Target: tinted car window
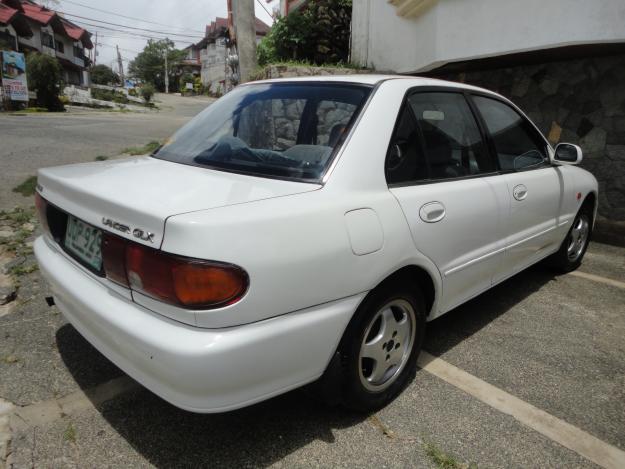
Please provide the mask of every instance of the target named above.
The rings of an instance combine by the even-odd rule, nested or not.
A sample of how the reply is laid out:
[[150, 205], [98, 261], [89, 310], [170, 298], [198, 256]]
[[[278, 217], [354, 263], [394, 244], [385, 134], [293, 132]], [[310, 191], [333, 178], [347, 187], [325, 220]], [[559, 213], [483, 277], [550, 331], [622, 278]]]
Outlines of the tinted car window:
[[515, 110], [508, 105], [497, 100], [481, 96], [474, 96], [474, 101], [484, 120], [495, 145], [500, 168], [504, 170], [519, 170], [541, 166], [547, 160], [546, 145], [545, 141], [532, 125]]
[[458, 93], [431, 92], [433, 93], [417, 93], [409, 97], [409, 102], [420, 128], [428, 165], [430, 179], [443, 179], [460, 177], [490, 172], [494, 170], [492, 163], [483, 143], [479, 129], [464, 96]]
[[387, 155], [385, 167], [386, 177], [388, 184], [393, 184], [411, 181], [423, 180], [428, 178], [428, 169], [422, 151], [416, 120], [410, 106], [405, 105], [400, 113]]
[[371, 90], [370, 86], [346, 84], [285, 83], [240, 86], [213, 104], [178, 131], [154, 156], [158, 158], [180, 163], [269, 177], [283, 177], [314, 181], [318, 181], [330, 163], [331, 156], [360, 110]]

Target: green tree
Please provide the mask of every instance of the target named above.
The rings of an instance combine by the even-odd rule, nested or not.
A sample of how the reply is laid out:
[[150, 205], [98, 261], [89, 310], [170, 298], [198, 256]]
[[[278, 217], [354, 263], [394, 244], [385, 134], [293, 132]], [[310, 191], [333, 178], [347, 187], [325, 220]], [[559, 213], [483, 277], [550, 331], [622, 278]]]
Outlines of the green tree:
[[30, 53], [27, 57], [27, 74], [29, 87], [37, 91], [37, 101], [38, 105], [46, 108], [50, 111], [64, 111], [64, 107], [59, 99], [60, 89], [62, 85], [62, 80], [61, 67], [57, 59], [48, 55], [39, 53]]
[[168, 61], [169, 81], [173, 88], [176, 88], [178, 81], [173, 71], [175, 65], [181, 61], [185, 55], [184, 51], [176, 49], [174, 43], [170, 39], [155, 40], [149, 39], [144, 49], [129, 65], [129, 75], [138, 78], [147, 83], [151, 83], [160, 91], [165, 91], [165, 54], [167, 54]]
[[344, 63], [348, 61], [352, 0], [318, 0], [314, 2], [308, 2], [305, 7], [276, 20], [269, 33], [261, 42], [257, 48], [258, 60], [260, 65], [278, 61], [299, 60], [317, 64], [334, 63]]
[[102, 85], [115, 84], [119, 84], [120, 78], [118, 74], [114, 72], [111, 68], [106, 65], [101, 64], [99, 65], [93, 66], [90, 70], [91, 79], [93, 83]]

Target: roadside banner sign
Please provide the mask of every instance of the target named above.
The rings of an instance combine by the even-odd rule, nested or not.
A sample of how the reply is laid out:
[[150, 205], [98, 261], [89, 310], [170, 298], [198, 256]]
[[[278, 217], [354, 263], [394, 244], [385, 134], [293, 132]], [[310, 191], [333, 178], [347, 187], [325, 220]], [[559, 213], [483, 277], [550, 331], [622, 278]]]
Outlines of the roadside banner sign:
[[26, 74], [26, 67], [24, 54], [12, 51], [2, 51], [2, 84], [4, 89], [4, 93], [7, 98], [14, 101], [28, 101], [29, 97]]

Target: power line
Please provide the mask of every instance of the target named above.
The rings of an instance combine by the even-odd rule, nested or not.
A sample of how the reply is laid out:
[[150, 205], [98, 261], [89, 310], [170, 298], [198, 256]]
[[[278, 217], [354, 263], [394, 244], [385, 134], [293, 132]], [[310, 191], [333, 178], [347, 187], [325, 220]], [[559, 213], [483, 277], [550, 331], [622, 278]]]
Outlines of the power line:
[[[127, 31], [95, 24], [80, 20], [77, 20], [74, 22], [84, 25], [101, 29], [123, 33], [133, 36], [139, 37], [147, 39], [156, 39], [160, 40], [165, 39], [171, 39], [166, 36], [157, 36], [144, 34], [137, 32]], [[179, 39], [174, 38], [175, 42], [190, 44], [194, 44], [194, 41]]]
[[66, 13], [62, 13], [66, 16], [74, 17], [83, 20], [95, 21], [95, 22], [113, 26], [121, 27], [129, 29], [141, 31], [146, 32], [164, 34], [175, 36], [188, 37], [197, 39], [198, 35], [191, 35], [187, 34], [170, 32], [166, 31], [158, 31], [149, 29], [134, 27], [126, 25], [115, 23], [108, 22], [91, 18]]
[[164, 26], [173, 29], [178, 29], [193, 32], [204, 34], [197, 30], [191, 30], [187, 28], [179, 27], [172, 26], [139, 18], [124, 15], [110, 11], [105, 10], [86, 5], [72, 0], [61, 0], [64, 2], [75, 5], [85, 8], [103, 13], [110, 15], [137, 21], [140, 21], [144, 23], [152, 24], [160, 26]]
[[272, 19], [273, 17], [272, 13], [270, 13], [268, 9], [265, 7], [261, 1], [262, 0], [256, 0], [257, 2], [265, 11]]

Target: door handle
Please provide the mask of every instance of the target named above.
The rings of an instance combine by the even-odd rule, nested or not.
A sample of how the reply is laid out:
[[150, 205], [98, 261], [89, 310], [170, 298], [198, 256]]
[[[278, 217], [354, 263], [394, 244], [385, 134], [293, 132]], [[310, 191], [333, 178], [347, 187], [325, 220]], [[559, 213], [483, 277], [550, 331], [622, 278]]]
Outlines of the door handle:
[[516, 200], [520, 201], [524, 200], [527, 196], [528, 191], [527, 190], [526, 186], [522, 185], [524, 184], [519, 184], [513, 188], [513, 196]]
[[423, 205], [420, 209], [419, 213], [420, 217], [424, 222], [429, 223], [435, 223], [441, 221], [445, 217], [446, 213], [445, 208], [443, 204], [439, 202], [431, 202]]

